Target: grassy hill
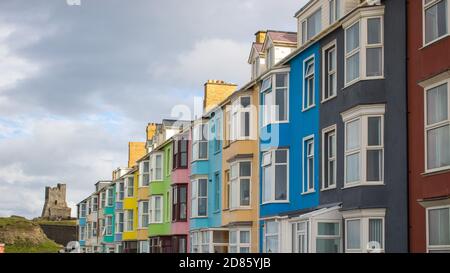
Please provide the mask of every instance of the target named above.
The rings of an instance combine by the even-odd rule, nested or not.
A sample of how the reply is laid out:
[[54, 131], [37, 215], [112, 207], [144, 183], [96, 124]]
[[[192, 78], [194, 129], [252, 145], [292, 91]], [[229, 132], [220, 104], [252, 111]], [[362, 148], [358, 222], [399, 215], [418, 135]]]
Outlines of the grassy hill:
[[19, 216], [13, 216], [6, 218], [0, 218], [0, 243], [5, 243], [5, 253], [55, 253], [63, 247], [47, 238], [38, 223]]

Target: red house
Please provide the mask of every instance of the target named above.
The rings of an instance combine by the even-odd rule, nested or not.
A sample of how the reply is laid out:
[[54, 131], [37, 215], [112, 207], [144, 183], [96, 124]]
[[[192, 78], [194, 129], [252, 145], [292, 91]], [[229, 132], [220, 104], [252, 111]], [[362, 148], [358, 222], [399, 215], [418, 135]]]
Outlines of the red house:
[[410, 252], [450, 252], [450, 0], [408, 0], [408, 57], [407, 64], [408, 68], [409, 150], [409, 219]]

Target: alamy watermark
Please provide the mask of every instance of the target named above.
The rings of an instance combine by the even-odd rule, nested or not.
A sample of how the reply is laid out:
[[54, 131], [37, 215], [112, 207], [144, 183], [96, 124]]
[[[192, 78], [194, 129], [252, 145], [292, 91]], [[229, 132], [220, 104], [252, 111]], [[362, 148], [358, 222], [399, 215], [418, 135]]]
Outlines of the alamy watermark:
[[81, 0], [66, 0], [67, 5], [72, 6], [80, 6], [81, 4]]

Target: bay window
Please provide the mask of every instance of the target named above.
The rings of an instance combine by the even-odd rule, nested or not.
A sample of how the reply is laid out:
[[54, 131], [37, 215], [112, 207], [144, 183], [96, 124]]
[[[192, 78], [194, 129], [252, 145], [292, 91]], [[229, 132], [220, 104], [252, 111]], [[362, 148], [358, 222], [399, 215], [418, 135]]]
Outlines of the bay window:
[[264, 252], [267, 253], [279, 253], [279, 222], [275, 221], [267, 221], [265, 222], [264, 231]]
[[305, 194], [310, 193], [315, 191], [315, 156], [314, 149], [315, 151], [314, 144], [314, 136], [311, 136], [304, 138], [303, 143], [303, 186], [302, 193]]
[[426, 101], [425, 106], [425, 122], [426, 120], [425, 130], [426, 146], [425, 144], [426, 156], [426, 171], [428, 172], [437, 171], [450, 168], [450, 149], [447, 148], [450, 146], [450, 99], [449, 92], [450, 80], [447, 80], [443, 83], [441, 82], [436, 85], [429, 87], [425, 89], [425, 97]]
[[200, 160], [206, 160], [208, 157], [208, 124], [198, 124], [194, 126], [193, 133], [193, 161]]
[[238, 140], [242, 140], [249, 139], [251, 136], [252, 111], [251, 104], [251, 96], [241, 96], [236, 99], [232, 102], [231, 115], [231, 141]]
[[289, 84], [288, 73], [278, 73], [265, 79], [262, 84], [261, 91], [263, 98], [263, 126], [274, 123], [287, 122], [289, 113], [289, 103], [288, 94]]
[[106, 191], [102, 191], [100, 197], [100, 205], [102, 209], [105, 208], [106, 204]]
[[191, 203], [191, 207], [192, 211], [191, 214], [193, 218], [200, 217], [206, 217], [207, 215], [207, 210], [208, 194], [207, 189], [208, 183], [208, 179], [204, 178], [200, 178], [202, 179], [193, 180], [192, 182]]
[[111, 236], [113, 233], [113, 217], [111, 216], [106, 216], [105, 225], [105, 232], [106, 236]]
[[450, 253], [450, 206], [444, 206], [440, 207], [436, 207], [428, 208], [426, 212], [427, 222], [427, 248], [428, 252], [433, 253]]
[[98, 210], [98, 197], [96, 196], [95, 195], [92, 199], [92, 210], [93, 212], [97, 212]]
[[187, 185], [177, 185], [173, 187], [172, 192], [172, 221], [176, 222], [179, 221], [186, 221], [187, 217]]
[[133, 225], [134, 217], [134, 211], [131, 209], [127, 210], [125, 210], [125, 220], [126, 224], [125, 227], [125, 231], [129, 232], [134, 230], [134, 223]]
[[448, 34], [449, 28], [449, 16], [450, 12], [449, 9], [448, 0], [423, 0], [423, 9], [424, 45], [429, 44]]
[[107, 189], [107, 206], [110, 207], [114, 205], [113, 202], [114, 204], [114, 189], [115, 188], [111, 187]]
[[86, 216], [86, 202], [84, 202], [80, 204], [80, 218], [85, 218]]
[[322, 168], [322, 188], [323, 190], [327, 189], [331, 189], [336, 187], [337, 172], [337, 166], [336, 139], [337, 141], [336, 132], [336, 127], [335, 125], [323, 130], [322, 139], [323, 143], [322, 144], [322, 153], [323, 157]]
[[139, 201], [138, 204], [138, 218], [139, 222], [138, 224], [139, 228], [147, 228], [149, 223], [149, 202], [147, 201]]
[[86, 228], [85, 226], [81, 226], [79, 227], [80, 237], [80, 241], [84, 241], [86, 238]]
[[309, 253], [309, 239], [310, 235], [309, 226], [309, 222], [307, 221], [304, 221], [300, 222], [292, 223], [291, 228], [292, 226], [292, 249], [293, 253]]
[[122, 233], [124, 230], [124, 213], [122, 212], [117, 212], [115, 217], [116, 225], [115, 232], [118, 233]]
[[117, 200], [122, 201], [123, 201], [123, 200], [125, 196], [125, 186], [123, 180], [120, 180], [122, 181], [116, 184], [117, 186], [117, 191], [116, 189], [117, 195]]
[[231, 229], [229, 232], [229, 243], [228, 252], [231, 253], [250, 253], [251, 241], [251, 230], [249, 229], [240, 228], [238, 229]]
[[323, 79], [322, 98], [322, 102], [329, 100], [337, 95], [337, 60], [336, 41], [327, 46], [323, 50]]
[[188, 139], [187, 141], [185, 137], [182, 137], [181, 139], [174, 141], [173, 147], [173, 169], [184, 169], [188, 167]]
[[383, 77], [384, 71], [383, 67], [384, 63], [383, 58], [384, 53], [383, 16], [383, 10], [379, 11], [375, 11], [369, 16], [363, 17], [356, 21], [354, 21], [350, 24], [344, 23], [345, 33], [345, 82], [346, 86], [350, 85], [359, 80], [376, 79]]
[[345, 249], [347, 253], [356, 252], [368, 252], [377, 253], [384, 252], [385, 238], [385, 217], [386, 209], [362, 209], [364, 210], [346, 211], [343, 214], [345, 225]]
[[283, 202], [288, 201], [288, 194], [289, 190], [288, 186], [289, 176], [288, 170], [289, 166], [289, 151], [286, 149], [279, 149], [266, 152], [262, 156], [262, 164], [263, 186], [263, 203], [279, 202]]
[[152, 224], [158, 224], [163, 222], [163, 196], [159, 195], [151, 195], [149, 201], [149, 223]]
[[342, 114], [343, 120], [345, 124], [345, 186], [368, 185], [384, 184], [384, 120], [385, 105], [373, 105], [371, 106], [359, 106], [348, 111]]
[[303, 111], [307, 110], [315, 106], [315, 61], [314, 57], [312, 57], [304, 61], [304, 67], [303, 88]]
[[150, 171], [151, 181], [153, 182], [158, 181], [162, 181], [163, 179], [163, 153], [159, 152], [160, 153], [155, 153], [151, 155], [151, 164]]
[[239, 161], [231, 164], [230, 173], [230, 186], [231, 194], [230, 198], [231, 200], [231, 204], [230, 209], [248, 208], [250, 206], [250, 202], [251, 178], [251, 161]]
[[150, 174], [150, 162], [149, 160], [145, 160], [139, 163], [139, 187], [145, 187], [149, 185], [150, 179], [149, 172]]
[[125, 178], [127, 197], [129, 198], [134, 196], [134, 178], [133, 176], [129, 176]]
[[340, 236], [341, 238], [340, 223], [338, 222], [317, 222], [316, 249], [316, 253], [339, 253], [341, 250], [341, 241]]

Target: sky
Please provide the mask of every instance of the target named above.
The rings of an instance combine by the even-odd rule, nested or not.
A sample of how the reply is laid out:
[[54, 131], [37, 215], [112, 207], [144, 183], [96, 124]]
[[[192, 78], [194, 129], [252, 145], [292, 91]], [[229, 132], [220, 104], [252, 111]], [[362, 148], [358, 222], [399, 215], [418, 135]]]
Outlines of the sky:
[[250, 79], [250, 68], [247, 62], [255, 32], [264, 29], [296, 31], [295, 12], [305, 4], [306, 0], [115, 0], [1, 0], [0, 8], [0, 216], [20, 215], [30, 218], [41, 216], [45, 186], [54, 186], [58, 183], [67, 183], [67, 200], [74, 217], [76, 204], [94, 191], [94, 185], [98, 180], [111, 179], [111, 170], [127, 164], [128, 141], [144, 141], [147, 122], [159, 122], [165, 118], [176, 118], [175, 104], [182, 107], [177, 109], [192, 109], [194, 98], [202, 96], [204, 82], [210, 78], [243, 85]]

